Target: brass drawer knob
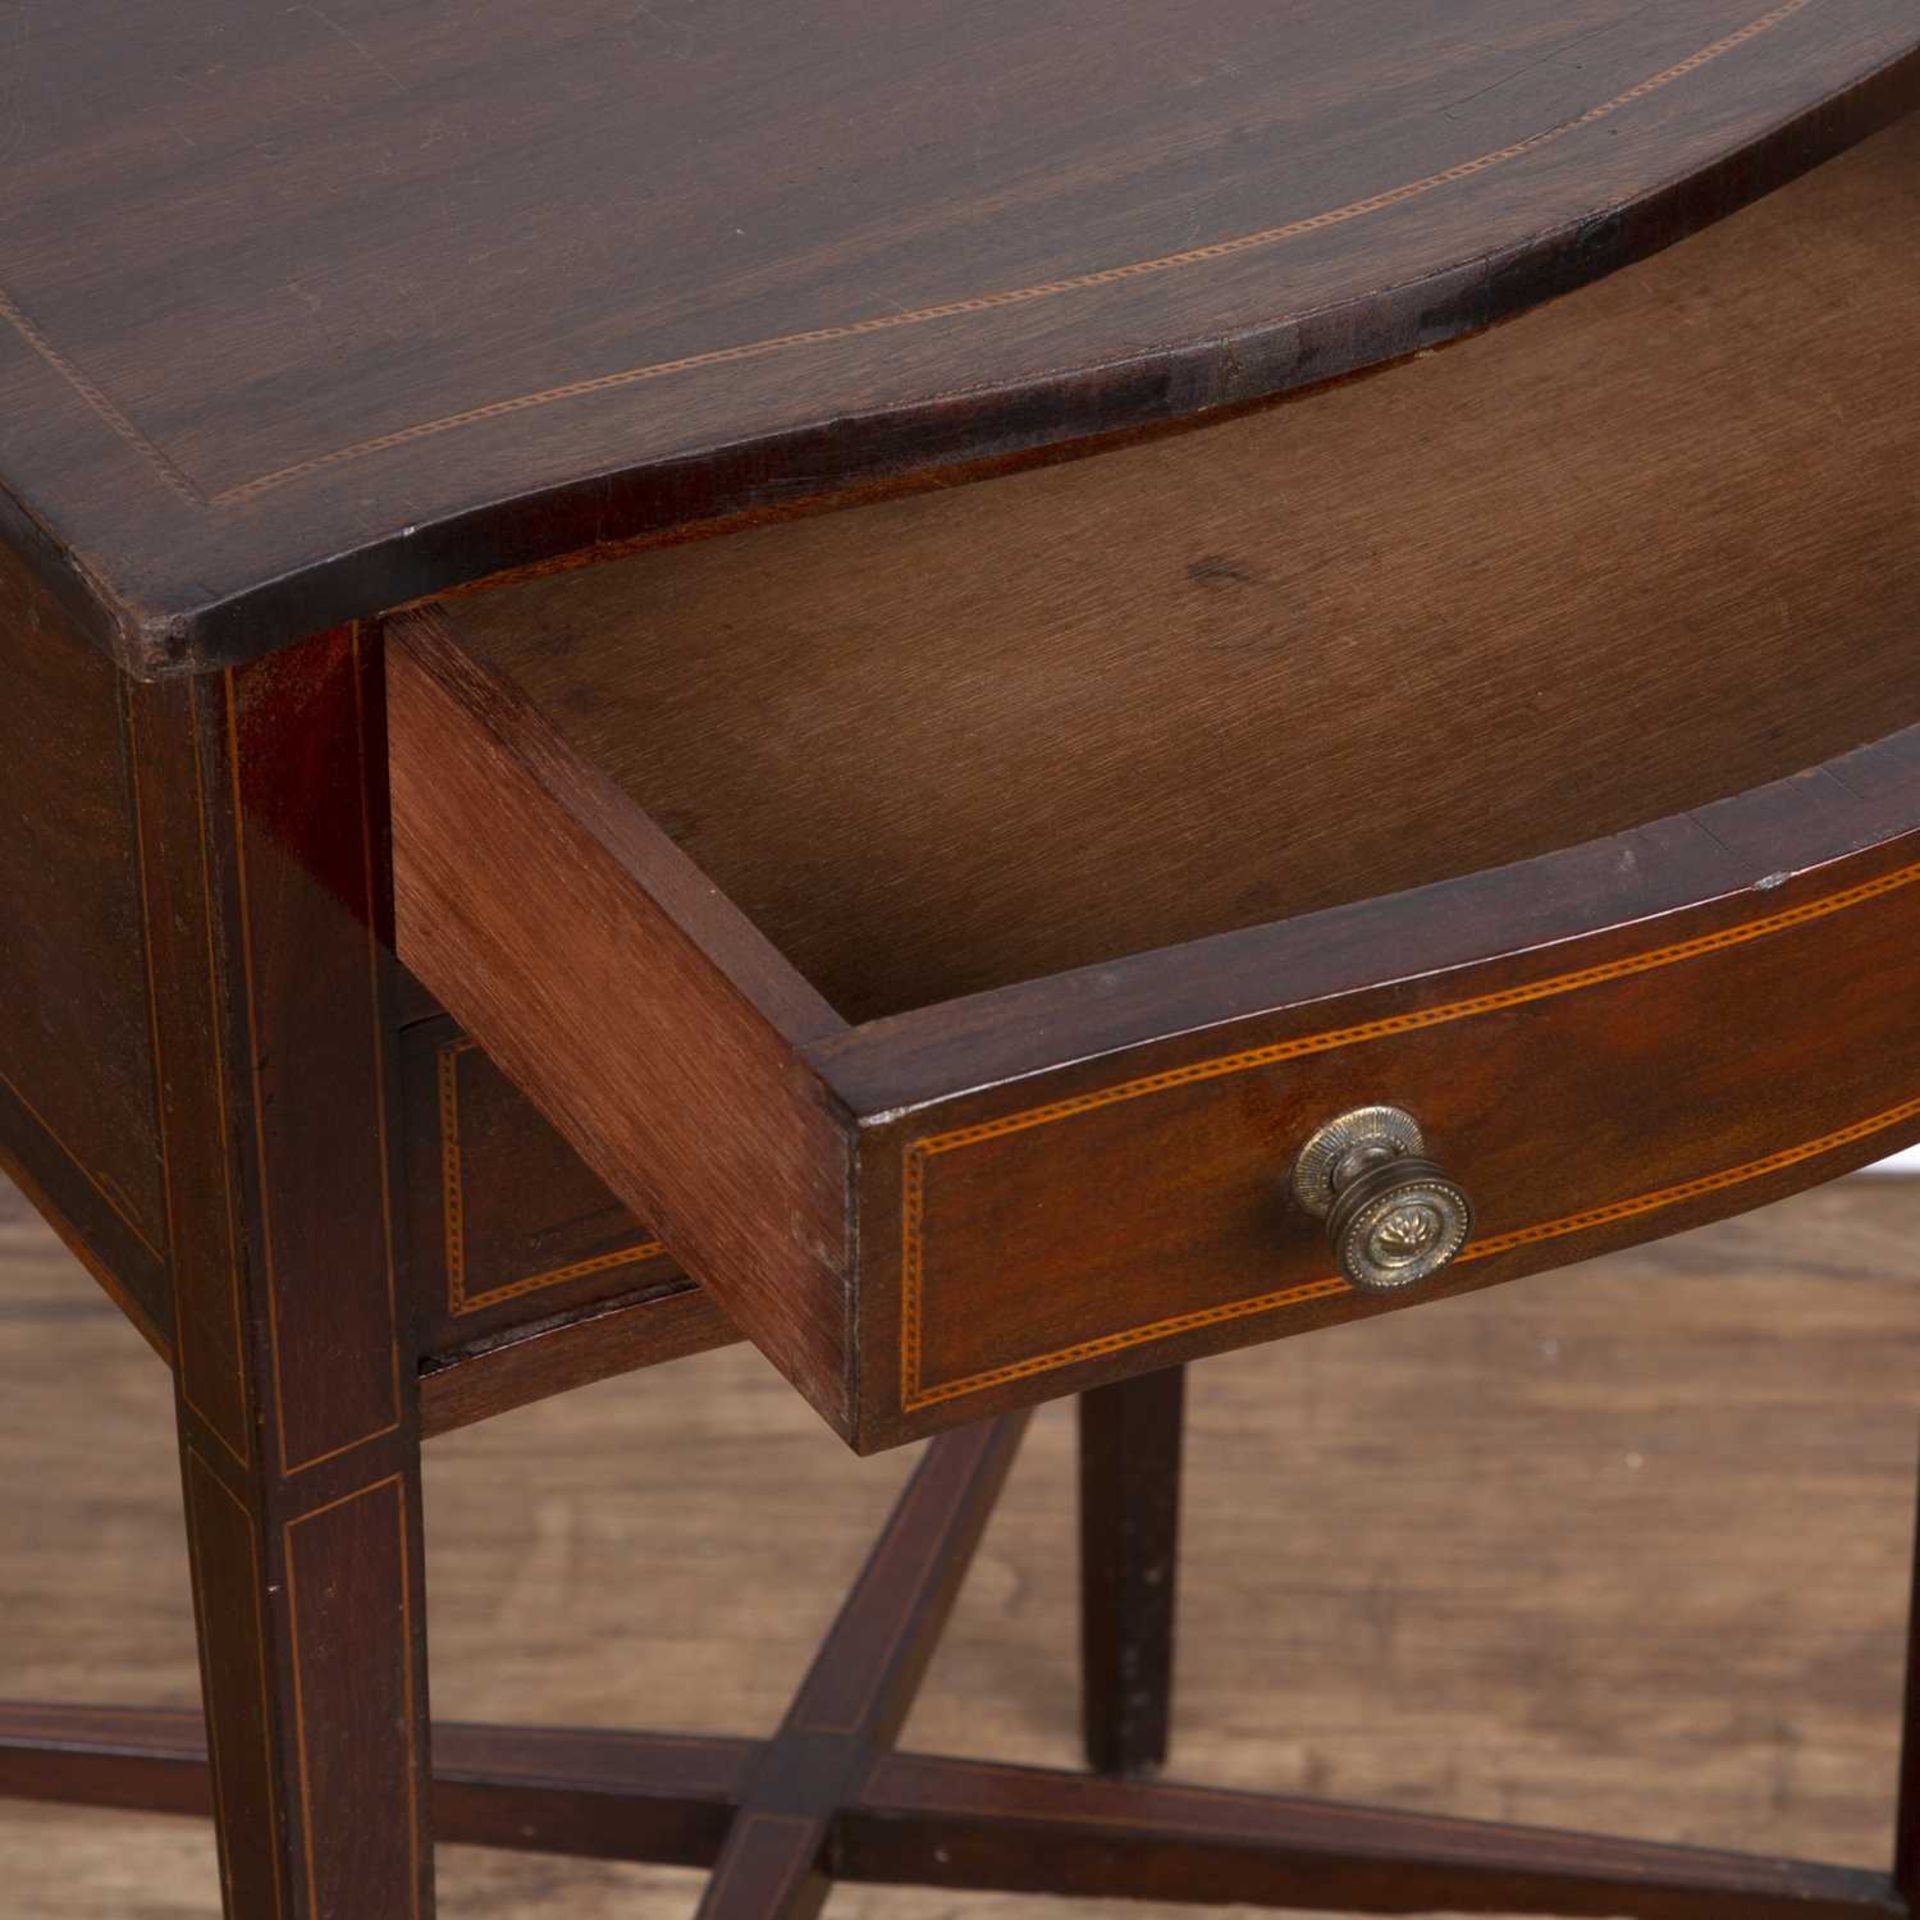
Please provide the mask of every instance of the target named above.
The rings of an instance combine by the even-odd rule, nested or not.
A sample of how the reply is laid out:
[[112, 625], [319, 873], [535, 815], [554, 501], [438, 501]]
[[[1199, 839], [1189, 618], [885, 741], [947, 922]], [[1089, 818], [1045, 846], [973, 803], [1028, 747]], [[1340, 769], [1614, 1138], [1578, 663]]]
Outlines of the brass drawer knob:
[[1344, 1278], [1358, 1290], [1392, 1292], [1430, 1277], [1453, 1260], [1472, 1230], [1472, 1208], [1464, 1189], [1426, 1156], [1423, 1131], [1411, 1115], [1398, 1108], [1378, 1106], [1352, 1110], [1317, 1130], [1301, 1152], [1292, 1176], [1295, 1193], [1307, 1210], [1327, 1221], [1329, 1242]]

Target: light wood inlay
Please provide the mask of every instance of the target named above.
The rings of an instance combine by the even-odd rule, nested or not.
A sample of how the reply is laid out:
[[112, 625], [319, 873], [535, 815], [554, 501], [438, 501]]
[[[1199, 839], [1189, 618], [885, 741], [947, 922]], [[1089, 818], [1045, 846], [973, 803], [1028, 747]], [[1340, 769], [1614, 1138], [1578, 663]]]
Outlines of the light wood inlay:
[[643, 1240], [594, 1257], [565, 1264], [470, 1293], [466, 1284], [465, 1220], [465, 1181], [459, 1117], [459, 1061], [476, 1046], [465, 1038], [441, 1044], [435, 1058], [441, 1153], [443, 1240], [449, 1311], [457, 1316], [476, 1312], [498, 1303], [570, 1281], [653, 1259], [666, 1251], [658, 1240]]
[[[1920, 864], [1912, 864], [1786, 909], [1676, 943], [1489, 993], [1239, 1051], [914, 1140], [906, 1150], [902, 1189], [901, 1402], [909, 1412], [1175, 1335], [1349, 1292], [1346, 1282], [1332, 1275], [1153, 1321], [930, 1386], [923, 1378], [923, 1329], [926, 1312], [926, 1191], [932, 1165], [942, 1155], [1156, 1093], [1551, 999], [1749, 945], [1894, 895], [1920, 881]], [[1737, 1166], [1469, 1243], [1456, 1265], [1655, 1212], [1746, 1183], [1893, 1129], [1920, 1115], [1920, 1097]]]

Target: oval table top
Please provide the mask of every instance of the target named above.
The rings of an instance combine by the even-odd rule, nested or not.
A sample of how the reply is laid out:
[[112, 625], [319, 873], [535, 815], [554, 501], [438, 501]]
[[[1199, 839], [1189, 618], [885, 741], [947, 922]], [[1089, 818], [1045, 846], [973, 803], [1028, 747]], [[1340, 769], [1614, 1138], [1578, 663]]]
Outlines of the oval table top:
[[1493, 322], [1669, 242], [1823, 159], [1920, 100], [1920, 6], [1910, 0], [1211, 0], [316, 0], [262, 8], [248, 0], [32, 0], [7, 12], [0, 144], [0, 519], [103, 641], [140, 674], [228, 663], [338, 621], [557, 554], [737, 513], [880, 488], [1252, 400], [1371, 365]]

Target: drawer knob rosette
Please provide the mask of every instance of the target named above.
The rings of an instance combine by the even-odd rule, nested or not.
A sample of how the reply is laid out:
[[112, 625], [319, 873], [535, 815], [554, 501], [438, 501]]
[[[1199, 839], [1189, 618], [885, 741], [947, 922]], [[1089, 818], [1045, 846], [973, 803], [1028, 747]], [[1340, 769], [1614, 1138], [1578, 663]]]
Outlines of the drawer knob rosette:
[[1425, 1155], [1424, 1132], [1410, 1114], [1390, 1106], [1372, 1106], [1349, 1111], [1319, 1129], [1302, 1150], [1292, 1175], [1295, 1194], [1307, 1210], [1326, 1221], [1329, 1243], [1345, 1280], [1360, 1291], [1390, 1292], [1421, 1282], [1447, 1265], [1466, 1242], [1472, 1227], [1472, 1206], [1463, 1188]]

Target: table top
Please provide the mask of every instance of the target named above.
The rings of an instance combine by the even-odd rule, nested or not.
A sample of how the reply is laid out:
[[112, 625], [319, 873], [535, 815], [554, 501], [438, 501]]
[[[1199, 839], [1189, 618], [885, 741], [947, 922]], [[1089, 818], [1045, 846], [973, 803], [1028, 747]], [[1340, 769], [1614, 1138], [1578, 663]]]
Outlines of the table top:
[[1825, 157], [1920, 99], [1920, 16], [1910, 0], [1452, 0], [1443, 8], [1389, 0], [898, 0], [514, 0], [193, 0], [32, 0], [8, 12], [0, 129], [0, 519], [104, 641], [141, 674], [214, 665], [481, 575], [706, 519], [881, 488], [1256, 399], [1387, 360], [1502, 318], [1675, 238]]

